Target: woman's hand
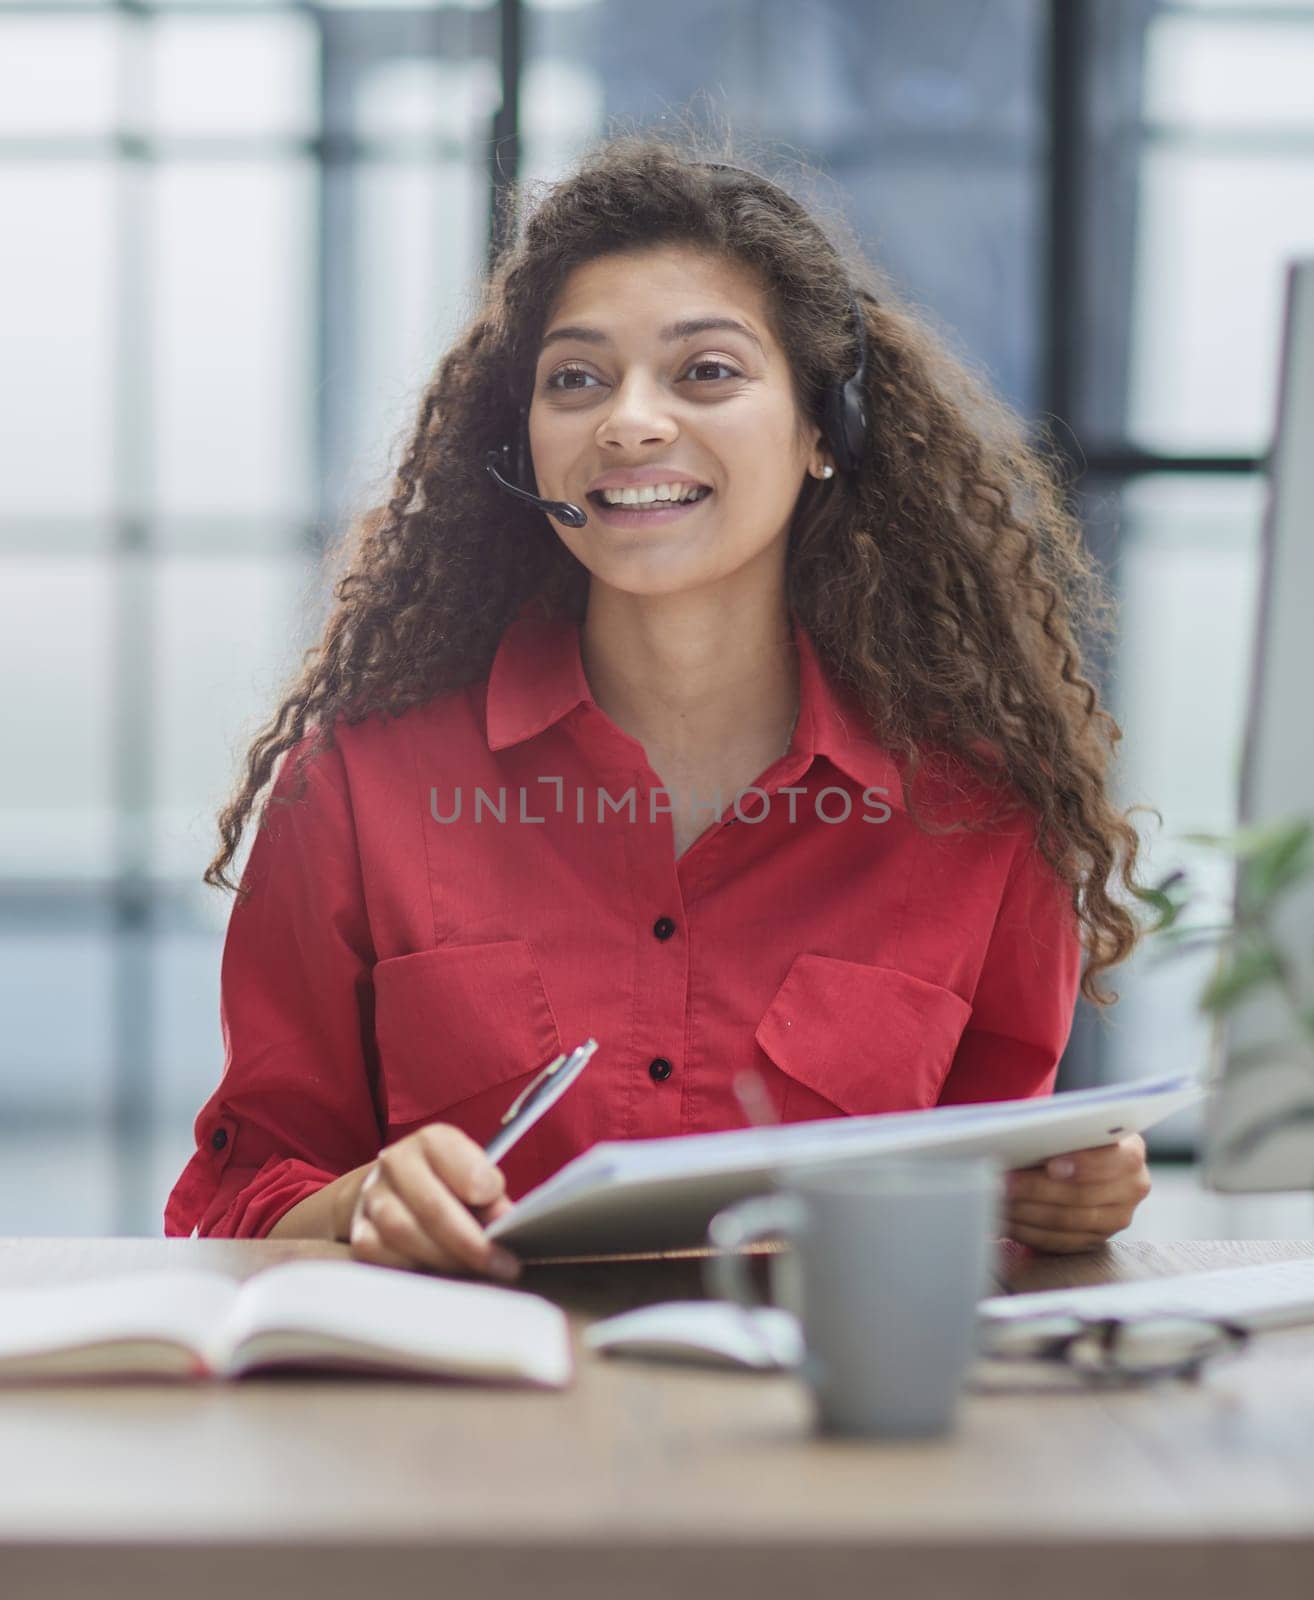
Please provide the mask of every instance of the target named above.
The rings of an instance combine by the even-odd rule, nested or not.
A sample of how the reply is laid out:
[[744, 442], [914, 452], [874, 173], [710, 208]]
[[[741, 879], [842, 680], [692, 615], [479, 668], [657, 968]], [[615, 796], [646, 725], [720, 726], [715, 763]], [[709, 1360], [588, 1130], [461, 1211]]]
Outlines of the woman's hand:
[[519, 1275], [520, 1262], [485, 1236], [484, 1227], [511, 1208], [502, 1173], [464, 1131], [452, 1124], [432, 1123], [384, 1148], [364, 1175], [354, 1204], [347, 1234], [353, 1259], [389, 1266], [484, 1273], [509, 1281]]
[[1037, 1166], [1007, 1171], [1004, 1214], [1010, 1238], [1045, 1252], [1069, 1253], [1098, 1248], [1112, 1235], [1129, 1226], [1137, 1206], [1151, 1191], [1144, 1138], [1134, 1133], [1112, 1144], [1065, 1153]]

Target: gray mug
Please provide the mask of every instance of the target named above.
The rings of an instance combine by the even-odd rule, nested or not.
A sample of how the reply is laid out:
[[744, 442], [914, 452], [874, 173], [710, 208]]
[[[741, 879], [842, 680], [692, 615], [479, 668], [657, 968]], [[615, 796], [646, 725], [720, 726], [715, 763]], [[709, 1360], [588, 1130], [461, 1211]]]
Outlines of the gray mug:
[[778, 1192], [745, 1200], [720, 1211], [709, 1223], [708, 1244], [725, 1253], [706, 1258], [706, 1285], [714, 1296], [752, 1308], [758, 1305], [742, 1246], [768, 1237], [785, 1236], [794, 1248], [771, 1273], [774, 1296], [799, 1317], [805, 1353], [799, 1372], [813, 1394], [817, 1425], [823, 1433], [895, 1437], [935, 1436], [953, 1431], [967, 1370], [976, 1353], [978, 1300], [993, 1292], [991, 1273], [1002, 1192], [1002, 1167], [992, 1156], [894, 1155], [802, 1165], [777, 1174]]

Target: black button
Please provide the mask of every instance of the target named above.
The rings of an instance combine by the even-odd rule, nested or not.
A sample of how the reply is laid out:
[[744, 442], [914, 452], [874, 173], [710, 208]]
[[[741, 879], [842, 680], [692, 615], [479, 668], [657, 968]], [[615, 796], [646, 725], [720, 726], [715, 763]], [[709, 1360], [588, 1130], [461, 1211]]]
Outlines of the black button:
[[676, 925], [671, 918], [664, 916], [655, 921], [652, 932], [660, 940], [668, 939], [674, 933]]
[[662, 1081], [669, 1078], [673, 1070], [672, 1063], [665, 1058], [655, 1058], [650, 1062], [649, 1069], [650, 1077], [655, 1081]]
[[211, 1146], [213, 1150], [220, 1151], [227, 1145], [228, 1135], [226, 1128], [221, 1127], [216, 1129], [211, 1138]]

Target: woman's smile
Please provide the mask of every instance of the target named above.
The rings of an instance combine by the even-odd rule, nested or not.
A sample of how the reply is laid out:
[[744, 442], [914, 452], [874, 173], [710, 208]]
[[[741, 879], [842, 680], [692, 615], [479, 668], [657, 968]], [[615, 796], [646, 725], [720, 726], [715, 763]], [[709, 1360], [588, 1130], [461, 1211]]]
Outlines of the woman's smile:
[[714, 492], [709, 487], [697, 498], [681, 502], [655, 501], [644, 505], [607, 503], [599, 491], [590, 492], [585, 496], [600, 521], [618, 528], [648, 528], [668, 523], [692, 515], [711, 498]]

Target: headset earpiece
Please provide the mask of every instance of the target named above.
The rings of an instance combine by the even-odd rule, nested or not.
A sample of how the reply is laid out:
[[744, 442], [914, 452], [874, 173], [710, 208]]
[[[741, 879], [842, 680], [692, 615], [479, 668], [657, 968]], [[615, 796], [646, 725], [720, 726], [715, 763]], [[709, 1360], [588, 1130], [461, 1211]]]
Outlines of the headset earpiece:
[[827, 389], [823, 403], [823, 431], [841, 469], [848, 472], [856, 471], [862, 459], [867, 433], [867, 420], [864, 390], [866, 366], [866, 328], [861, 309], [856, 297], [851, 297], [851, 307], [858, 352], [856, 369], [850, 378]]

